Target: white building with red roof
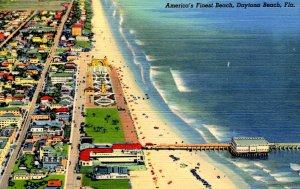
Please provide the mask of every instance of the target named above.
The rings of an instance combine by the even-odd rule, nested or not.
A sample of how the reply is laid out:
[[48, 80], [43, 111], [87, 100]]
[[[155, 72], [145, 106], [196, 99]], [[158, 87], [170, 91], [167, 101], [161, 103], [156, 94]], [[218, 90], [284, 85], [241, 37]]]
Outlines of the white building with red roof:
[[40, 98], [42, 104], [51, 104], [54, 100], [54, 98], [50, 96], [44, 96]]
[[80, 152], [80, 164], [83, 166], [92, 166], [96, 164], [102, 163], [106, 164], [119, 163], [121, 163], [144, 164], [144, 156], [142, 150], [142, 145], [138, 143], [136, 144], [114, 144], [110, 147], [102, 148], [89, 148], [85, 149]]

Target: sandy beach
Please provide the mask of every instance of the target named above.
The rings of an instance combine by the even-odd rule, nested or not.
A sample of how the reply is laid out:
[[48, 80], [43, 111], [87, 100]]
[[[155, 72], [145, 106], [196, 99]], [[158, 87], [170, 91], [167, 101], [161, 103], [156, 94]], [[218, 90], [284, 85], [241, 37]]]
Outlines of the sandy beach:
[[[94, 36], [96, 41], [94, 44], [95, 47], [91, 53], [96, 58], [102, 58], [106, 56], [111, 64], [117, 69], [125, 95], [132, 116], [135, 121], [135, 125], [140, 143], [144, 144], [148, 142], [159, 144], [164, 143], [181, 143], [183, 139], [173, 131], [171, 126], [151, 104], [151, 95], [148, 100], [143, 90], [139, 88], [132, 73], [128, 67], [121, 52], [116, 43], [111, 32], [106, 18], [99, 0], [93, 0], [94, 18], [92, 19]], [[198, 174], [215, 188], [230, 189], [237, 188], [241, 188], [234, 185], [234, 182], [216, 165], [205, 160], [206, 154], [202, 152], [174, 151], [153, 151], [149, 152], [145, 151], [147, 171], [135, 171], [130, 173], [131, 177], [131, 184], [134, 189], [152, 189], [157, 187], [165, 189], [167, 188], [178, 189], [186, 188], [193, 189], [205, 188], [201, 182], [194, 177], [190, 170], [196, 168]], [[176, 161], [169, 157], [171, 154], [181, 159]]]

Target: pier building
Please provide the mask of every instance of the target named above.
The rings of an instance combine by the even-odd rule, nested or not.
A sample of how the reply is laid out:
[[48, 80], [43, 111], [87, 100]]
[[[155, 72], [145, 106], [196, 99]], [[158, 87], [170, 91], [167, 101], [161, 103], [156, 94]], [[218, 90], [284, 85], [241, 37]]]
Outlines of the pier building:
[[230, 152], [235, 156], [263, 156], [268, 155], [268, 154], [270, 150], [270, 146], [268, 141], [262, 137], [233, 137], [231, 141], [231, 143]]

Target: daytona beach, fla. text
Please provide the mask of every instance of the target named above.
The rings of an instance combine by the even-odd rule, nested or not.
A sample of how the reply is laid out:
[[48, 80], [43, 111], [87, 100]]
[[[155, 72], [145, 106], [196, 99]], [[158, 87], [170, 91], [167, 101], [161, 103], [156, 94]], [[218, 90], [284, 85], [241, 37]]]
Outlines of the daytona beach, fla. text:
[[176, 3], [178, 4], [171, 3], [167, 3], [165, 6], [165, 8], [241, 8], [245, 9], [250, 8], [272, 8], [291, 7], [295, 7], [294, 3], [290, 2], [278, 3], [280, 2], [272, 2], [252, 3], [237, 2], [233, 3], [229, 2], [227, 3], [221, 2], [223, 3], [217, 2], [213, 3]]

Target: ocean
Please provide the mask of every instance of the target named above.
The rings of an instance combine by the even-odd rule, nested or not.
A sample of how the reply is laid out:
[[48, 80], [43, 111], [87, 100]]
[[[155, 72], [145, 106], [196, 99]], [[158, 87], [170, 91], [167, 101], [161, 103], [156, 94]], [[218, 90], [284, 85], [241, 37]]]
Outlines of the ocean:
[[[169, 1], [163, 0], [103, 0], [102, 3], [115, 37], [131, 69], [134, 73], [139, 85], [143, 87], [153, 103], [158, 107], [161, 114], [169, 120], [174, 126], [174, 130], [182, 135], [185, 141], [194, 143], [207, 142], [229, 142], [232, 136], [264, 137], [271, 142], [300, 142], [300, 84], [299, 80], [300, 70], [300, 2], [294, 1], [295, 7], [291, 8], [205, 8], [200, 9], [192, 8], [176, 8], [172, 9], [164, 8]], [[231, 157], [227, 152], [206, 152], [215, 161], [222, 162], [225, 169], [236, 173], [253, 188], [300, 188], [300, 151], [272, 151], [267, 159], [259, 159], [251, 160]], [[211, 3], [211, 0], [202, 0], [201, 3]], [[172, 0], [172, 3], [183, 3], [178, 0]], [[218, 2], [229, 2], [222, 0]], [[283, 3], [286, 1], [277, 1]]]

